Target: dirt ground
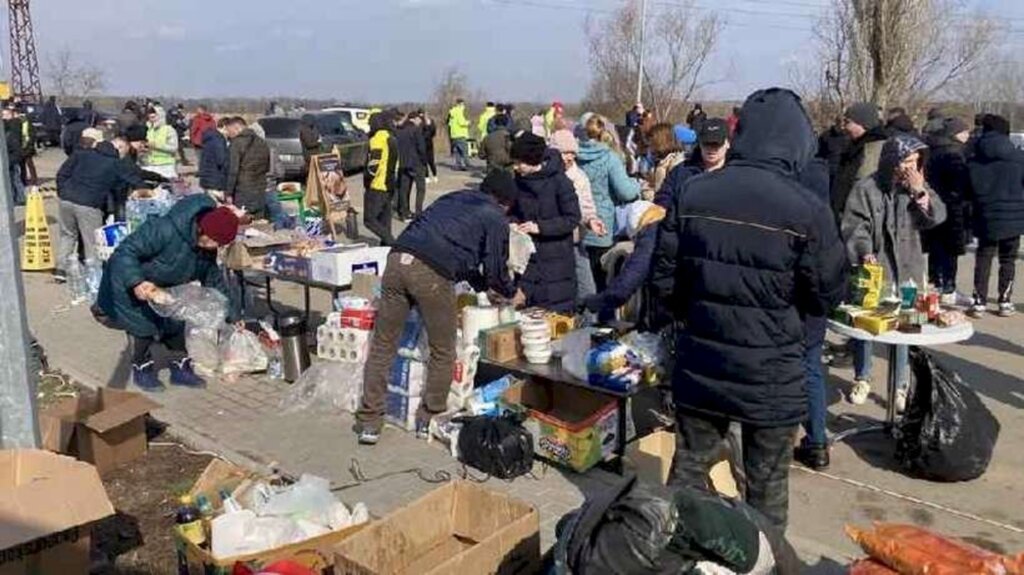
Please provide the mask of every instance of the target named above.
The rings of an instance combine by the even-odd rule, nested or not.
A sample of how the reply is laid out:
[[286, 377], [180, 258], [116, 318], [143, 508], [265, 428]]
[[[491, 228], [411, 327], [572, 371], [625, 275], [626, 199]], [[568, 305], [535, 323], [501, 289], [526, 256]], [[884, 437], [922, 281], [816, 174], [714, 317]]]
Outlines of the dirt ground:
[[177, 445], [164, 445], [176, 441], [158, 429], [154, 429], [150, 449], [146, 456], [115, 470], [102, 479], [117, 515], [100, 522], [93, 531], [93, 573], [97, 575], [173, 575], [177, 573], [176, 551], [173, 538], [174, 516], [180, 495], [187, 491], [212, 459], [210, 455], [192, 454]]

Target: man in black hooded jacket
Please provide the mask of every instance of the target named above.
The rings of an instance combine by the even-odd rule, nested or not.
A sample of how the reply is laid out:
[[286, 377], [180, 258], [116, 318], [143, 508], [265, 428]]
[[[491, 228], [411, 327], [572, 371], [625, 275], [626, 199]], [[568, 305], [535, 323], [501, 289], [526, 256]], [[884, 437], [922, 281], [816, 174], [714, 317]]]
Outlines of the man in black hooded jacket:
[[674, 227], [664, 222], [660, 231], [675, 230], [677, 248], [673, 305], [675, 318], [681, 325], [673, 387], [681, 438], [676, 456], [674, 482], [684, 485], [707, 487], [707, 475], [732, 420], [742, 423], [747, 501], [781, 527], [786, 524], [788, 509], [788, 472], [797, 426], [807, 418], [808, 402], [805, 386], [805, 317], [822, 316], [842, 299], [848, 263], [835, 223], [825, 204], [797, 180], [815, 153], [815, 135], [798, 96], [788, 90], [773, 88], [753, 93], [742, 108], [730, 158], [723, 169], [689, 179], [676, 200]]

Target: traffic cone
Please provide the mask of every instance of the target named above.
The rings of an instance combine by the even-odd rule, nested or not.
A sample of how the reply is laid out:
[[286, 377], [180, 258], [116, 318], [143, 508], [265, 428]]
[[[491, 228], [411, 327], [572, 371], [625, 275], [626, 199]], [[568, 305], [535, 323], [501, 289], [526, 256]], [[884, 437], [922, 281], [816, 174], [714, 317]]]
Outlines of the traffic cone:
[[21, 270], [26, 271], [42, 271], [54, 269], [55, 265], [50, 233], [45, 211], [44, 198], [36, 187], [32, 187], [28, 192], [25, 213], [25, 231], [22, 244], [21, 259]]

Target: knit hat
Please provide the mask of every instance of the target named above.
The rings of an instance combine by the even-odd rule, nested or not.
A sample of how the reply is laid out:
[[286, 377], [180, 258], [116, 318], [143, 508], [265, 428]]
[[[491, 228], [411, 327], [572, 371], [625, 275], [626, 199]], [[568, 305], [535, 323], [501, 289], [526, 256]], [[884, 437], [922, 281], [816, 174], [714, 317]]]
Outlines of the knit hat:
[[513, 177], [509, 172], [502, 170], [492, 170], [484, 179], [479, 187], [481, 191], [490, 195], [497, 199], [501, 204], [509, 206], [514, 205], [518, 197], [518, 188]]
[[844, 114], [844, 118], [848, 119], [868, 130], [879, 126], [881, 122], [880, 119], [877, 106], [869, 102], [861, 102], [853, 104], [847, 108]]
[[948, 137], [952, 137], [962, 132], [969, 131], [971, 129], [966, 122], [959, 118], [946, 118], [943, 123], [943, 134]]
[[570, 153], [577, 154], [579, 150], [578, 142], [571, 131], [564, 129], [554, 132], [550, 138], [550, 146], [562, 153]]
[[198, 226], [201, 233], [215, 241], [218, 245], [223, 246], [227, 245], [234, 241], [238, 231], [239, 224], [239, 220], [234, 211], [227, 207], [222, 206], [204, 213], [198, 220]]
[[543, 138], [527, 131], [521, 135], [516, 137], [511, 147], [511, 159], [527, 164], [536, 166], [543, 163], [543, 158], [547, 148], [547, 144]]
[[139, 142], [147, 140], [147, 130], [145, 126], [140, 124], [134, 124], [127, 127], [124, 131], [124, 135], [128, 142]]
[[985, 133], [990, 132], [994, 132], [1005, 135], [1009, 135], [1010, 131], [1010, 124], [1008, 120], [1001, 116], [993, 114], [986, 114], [982, 119], [982, 131]]

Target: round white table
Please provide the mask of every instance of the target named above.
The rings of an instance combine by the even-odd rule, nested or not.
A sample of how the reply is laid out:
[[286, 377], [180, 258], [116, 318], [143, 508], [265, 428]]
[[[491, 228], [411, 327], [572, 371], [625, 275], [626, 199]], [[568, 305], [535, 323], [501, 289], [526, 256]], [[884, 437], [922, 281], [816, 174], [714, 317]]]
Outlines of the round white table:
[[969, 321], [950, 327], [941, 327], [930, 324], [923, 326], [921, 333], [908, 333], [893, 331], [875, 335], [863, 330], [829, 319], [827, 329], [839, 335], [858, 340], [883, 344], [888, 347], [887, 406], [886, 423], [854, 428], [840, 433], [833, 437], [833, 442], [842, 441], [851, 436], [866, 432], [893, 429], [897, 413], [895, 402], [897, 383], [899, 375], [896, 371], [896, 360], [897, 346], [908, 346], [929, 347], [965, 341], [974, 335], [973, 324]]

